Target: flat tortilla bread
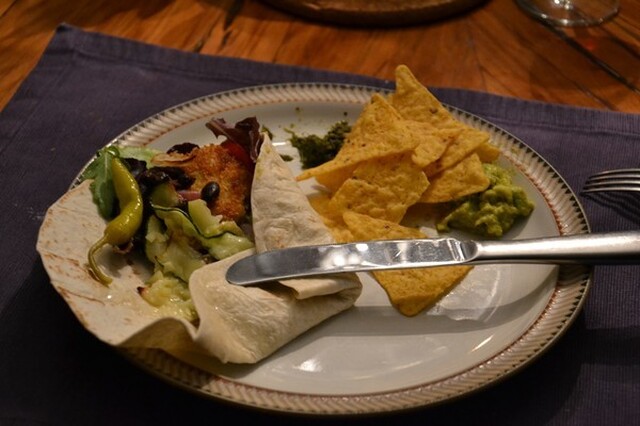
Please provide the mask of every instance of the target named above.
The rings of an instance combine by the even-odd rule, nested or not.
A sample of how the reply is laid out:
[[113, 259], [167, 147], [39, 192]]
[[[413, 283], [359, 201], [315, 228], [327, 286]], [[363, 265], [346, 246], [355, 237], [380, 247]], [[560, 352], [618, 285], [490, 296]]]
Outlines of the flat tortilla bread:
[[[48, 211], [40, 230], [37, 247], [52, 284], [65, 300], [84, 327], [104, 342], [114, 346], [162, 349], [188, 362], [190, 357], [182, 354], [192, 354], [202, 368], [202, 357], [217, 357], [221, 362], [254, 363], [265, 358], [308, 329], [352, 306], [361, 291], [361, 284], [354, 275], [331, 279], [310, 279], [308, 288], [301, 279], [286, 284], [272, 283], [264, 287], [240, 287], [229, 284], [224, 278], [227, 268], [239, 258], [253, 254], [253, 249], [205, 266], [192, 274], [189, 285], [194, 303], [200, 318], [198, 326], [178, 317], [169, 315], [150, 305], [139, 296], [137, 288], [143, 286], [150, 273], [149, 265], [142, 259], [132, 259], [102, 249], [97, 260], [114, 279], [110, 286], [104, 286], [91, 276], [86, 265], [87, 250], [102, 234], [105, 224], [93, 202], [87, 180], [62, 196]], [[290, 172], [269, 141], [265, 141], [256, 168], [253, 191], [257, 194], [252, 206], [254, 215], [258, 217], [258, 251], [310, 243], [306, 239], [311, 237], [313, 242], [332, 242], [330, 234], [309, 205]], [[272, 205], [273, 197], [266, 197], [267, 192], [288, 194], [290, 198], [286, 203]], [[284, 223], [282, 218], [288, 218], [290, 224], [282, 226], [283, 234], [270, 234], [260, 230]]]
[[[256, 165], [251, 195], [253, 228], [255, 236], [256, 252], [261, 252], [289, 247], [309, 245], [332, 244], [336, 242], [320, 215], [314, 210], [307, 197], [299, 188], [289, 168], [271, 144], [263, 144], [260, 159]], [[280, 282], [295, 290], [297, 299], [303, 299], [320, 295], [333, 294], [359, 285], [355, 274], [343, 274], [337, 277], [323, 278], [287, 279]]]

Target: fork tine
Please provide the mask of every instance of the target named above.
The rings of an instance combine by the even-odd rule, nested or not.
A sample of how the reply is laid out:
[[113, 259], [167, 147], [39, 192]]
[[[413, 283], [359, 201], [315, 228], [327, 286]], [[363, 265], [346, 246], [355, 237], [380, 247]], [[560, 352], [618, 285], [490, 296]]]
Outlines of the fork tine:
[[594, 174], [587, 179], [582, 190], [583, 193], [595, 192], [616, 191], [625, 191], [640, 192], [640, 169], [634, 168], [627, 169], [609, 170]]
[[621, 174], [596, 175], [590, 176], [587, 180], [587, 182], [604, 182], [621, 181], [626, 179], [632, 182], [636, 182], [640, 181], [640, 173], [634, 174], [628, 173], [624, 174], [620, 173]]
[[637, 177], [639, 177], [640, 172], [640, 168], [627, 168], [625, 169], [608, 170], [593, 174], [590, 178], [595, 177], [603, 176], [607, 176], [621, 174], [629, 174], [629, 173], [633, 174]]
[[583, 193], [600, 192], [606, 192], [604, 191], [613, 192], [627, 191], [630, 192], [640, 192], [640, 183], [633, 183], [631, 184], [620, 184], [598, 185], [585, 185], [581, 192]]
[[610, 187], [597, 187], [585, 188], [580, 192], [584, 193], [607, 192], [640, 192], [640, 186], [633, 187], [633, 186], [614, 186]]

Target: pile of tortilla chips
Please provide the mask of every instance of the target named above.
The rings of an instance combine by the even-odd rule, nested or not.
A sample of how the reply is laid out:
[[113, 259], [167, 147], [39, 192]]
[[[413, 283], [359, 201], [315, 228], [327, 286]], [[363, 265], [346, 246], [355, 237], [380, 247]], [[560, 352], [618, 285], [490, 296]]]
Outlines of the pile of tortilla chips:
[[[500, 152], [489, 141], [488, 133], [470, 127], [456, 120], [444, 106], [417, 80], [406, 66], [396, 68], [396, 91], [387, 97], [375, 93], [354, 124], [343, 146], [334, 159], [317, 167], [306, 170], [298, 176], [298, 180], [314, 178], [330, 192], [312, 198], [312, 204], [332, 231], [336, 240], [343, 242], [382, 239], [427, 238], [420, 230], [401, 224], [409, 208], [417, 203], [436, 204], [452, 201], [461, 197], [486, 190], [490, 183], [481, 163], [494, 161]], [[408, 270], [377, 272], [373, 275], [386, 291], [392, 304], [404, 315], [413, 316], [432, 305], [465, 277], [471, 267], [459, 266]]]

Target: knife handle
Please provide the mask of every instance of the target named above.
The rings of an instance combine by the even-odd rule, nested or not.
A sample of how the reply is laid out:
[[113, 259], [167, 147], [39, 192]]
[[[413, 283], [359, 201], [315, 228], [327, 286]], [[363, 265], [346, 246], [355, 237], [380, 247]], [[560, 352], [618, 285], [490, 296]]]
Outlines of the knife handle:
[[479, 241], [472, 243], [469, 249], [474, 252], [470, 254], [473, 263], [489, 263], [497, 261], [520, 263], [573, 263], [596, 264], [640, 264], [640, 231], [630, 231], [594, 234], [588, 234], [505, 241]]

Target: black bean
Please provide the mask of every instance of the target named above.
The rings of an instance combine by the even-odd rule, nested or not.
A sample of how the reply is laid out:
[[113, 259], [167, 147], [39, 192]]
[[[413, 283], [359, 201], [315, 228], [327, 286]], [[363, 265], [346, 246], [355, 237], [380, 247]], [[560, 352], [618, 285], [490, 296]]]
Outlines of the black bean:
[[217, 183], [212, 181], [208, 183], [202, 188], [201, 193], [201, 197], [204, 201], [208, 203], [216, 199], [220, 192], [220, 188]]
[[171, 179], [170, 175], [165, 172], [159, 168], [151, 168], [142, 173], [138, 177], [139, 183], [148, 187], [154, 187], [162, 183], [170, 181]]
[[122, 162], [123, 161], [130, 172], [134, 177], [138, 176], [146, 170], [146, 161], [139, 160], [132, 158], [122, 158]]
[[139, 180], [143, 183], [149, 186], [154, 186], [164, 182], [171, 181], [178, 190], [189, 188], [196, 179], [186, 174], [184, 170], [178, 167], [162, 166], [158, 166], [147, 170], [141, 175]]
[[168, 154], [176, 152], [176, 153], [183, 154], [187, 154], [198, 147], [198, 145], [188, 142], [182, 142], [184, 143], [177, 144], [168, 149], [167, 152]]

